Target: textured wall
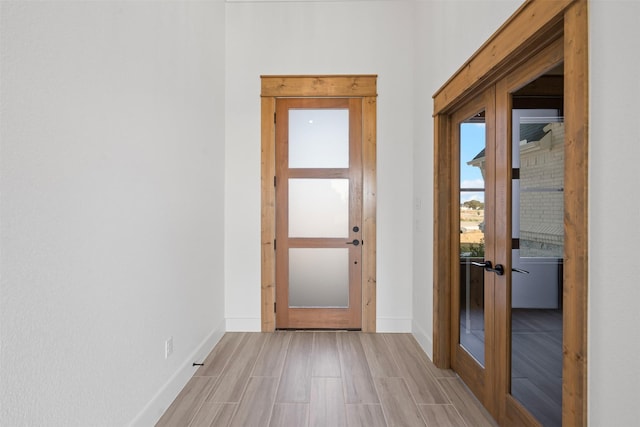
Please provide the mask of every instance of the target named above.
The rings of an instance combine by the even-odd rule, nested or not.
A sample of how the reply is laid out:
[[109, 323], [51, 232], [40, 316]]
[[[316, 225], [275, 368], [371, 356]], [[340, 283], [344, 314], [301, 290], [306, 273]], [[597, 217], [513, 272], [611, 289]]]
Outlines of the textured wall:
[[638, 179], [638, 161], [640, 154], [640, 132], [636, 107], [640, 94], [640, 59], [633, 52], [640, 52], [640, 29], [636, 22], [640, 12], [640, 1], [598, 1], [589, 2], [590, 38], [590, 81], [589, 230], [589, 355], [589, 421], [591, 426], [617, 425], [622, 426], [637, 425], [640, 414], [637, 398], [640, 394], [640, 375], [638, 329], [640, 322], [638, 274], [638, 264], [635, 259], [640, 239], [638, 220], [640, 216], [640, 202], [636, 191]]
[[[222, 3], [169, 2], [0, 2], [1, 10], [1, 267], [0, 426], [112, 426], [128, 424], [190, 359], [194, 351], [217, 329], [223, 328], [223, 301], [224, 39], [224, 7]], [[164, 360], [164, 341], [173, 335], [174, 354]]]

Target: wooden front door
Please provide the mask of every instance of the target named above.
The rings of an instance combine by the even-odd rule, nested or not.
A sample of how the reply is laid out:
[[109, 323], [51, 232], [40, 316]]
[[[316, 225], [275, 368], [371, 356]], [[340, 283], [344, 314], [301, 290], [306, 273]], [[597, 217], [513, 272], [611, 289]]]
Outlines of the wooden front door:
[[276, 123], [275, 127], [276, 175], [274, 184], [276, 197], [276, 328], [361, 329], [362, 292], [361, 288], [362, 266], [363, 231], [362, 216], [363, 187], [362, 170], [362, 100], [358, 98], [283, 98], [276, 100]]

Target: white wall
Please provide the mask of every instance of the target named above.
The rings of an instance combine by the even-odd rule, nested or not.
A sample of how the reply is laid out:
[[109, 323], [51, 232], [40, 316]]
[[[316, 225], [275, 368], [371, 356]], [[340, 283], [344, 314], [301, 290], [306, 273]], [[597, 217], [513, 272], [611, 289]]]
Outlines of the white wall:
[[590, 106], [589, 231], [590, 235], [589, 300], [589, 419], [592, 426], [614, 425], [625, 426], [637, 425], [640, 418], [640, 407], [637, 400], [640, 395], [640, 375], [638, 329], [640, 322], [637, 251], [640, 240], [640, 202], [637, 194], [638, 168], [636, 159], [640, 158], [640, 130], [638, 126], [637, 107], [640, 96], [640, 62], [636, 53], [640, 51], [640, 31], [636, 19], [640, 14], [640, 3], [625, 1], [592, 1], [589, 6], [590, 34]]
[[411, 327], [412, 273], [412, 227], [413, 85], [413, 3], [409, 1], [347, 1], [343, 2], [261, 2], [255, 3], [235, 2], [227, 3], [226, 156], [226, 310], [228, 330], [260, 330], [260, 74], [378, 74], [378, 223], [377, 319], [379, 330], [409, 331]]
[[[137, 418], [140, 425], [150, 425], [168, 399], [172, 399], [192, 372], [191, 362], [209, 349], [224, 330], [223, 282], [224, 196], [224, 3], [207, 2], [4, 2], [0, 2], [1, 54], [1, 274], [0, 426], [122, 426]], [[164, 360], [164, 340], [173, 336], [174, 354]]]

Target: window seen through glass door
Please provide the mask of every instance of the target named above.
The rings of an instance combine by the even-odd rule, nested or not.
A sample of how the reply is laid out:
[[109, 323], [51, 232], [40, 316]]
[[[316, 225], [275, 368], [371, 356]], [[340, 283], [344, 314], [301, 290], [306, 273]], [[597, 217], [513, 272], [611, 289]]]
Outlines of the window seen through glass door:
[[459, 198], [460, 216], [460, 324], [459, 339], [462, 346], [468, 352], [483, 366], [485, 362], [484, 279], [484, 270], [473, 266], [471, 262], [483, 262], [485, 245], [484, 236], [484, 200], [485, 190], [484, 175], [486, 136], [485, 113], [481, 112], [460, 124], [460, 194]]

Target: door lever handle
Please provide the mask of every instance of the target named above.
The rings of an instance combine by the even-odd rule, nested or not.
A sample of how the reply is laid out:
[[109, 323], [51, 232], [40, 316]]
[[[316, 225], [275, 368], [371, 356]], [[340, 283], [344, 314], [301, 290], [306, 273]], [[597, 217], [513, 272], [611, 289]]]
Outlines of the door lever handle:
[[496, 264], [494, 268], [491, 261], [485, 261], [483, 262], [471, 262], [472, 265], [484, 268], [486, 270], [484, 271], [493, 272], [500, 276], [504, 274], [504, 269], [503, 265], [499, 264]]
[[346, 244], [353, 244], [354, 246], [358, 246], [360, 243], [360, 241], [356, 239], [354, 239], [354, 240], [350, 242], [346, 242]]
[[487, 261], [483, 262], [471, 262], [472, 265], [483, 268], [489, 267], [489, 269], [492, 265], [490, 261]]

